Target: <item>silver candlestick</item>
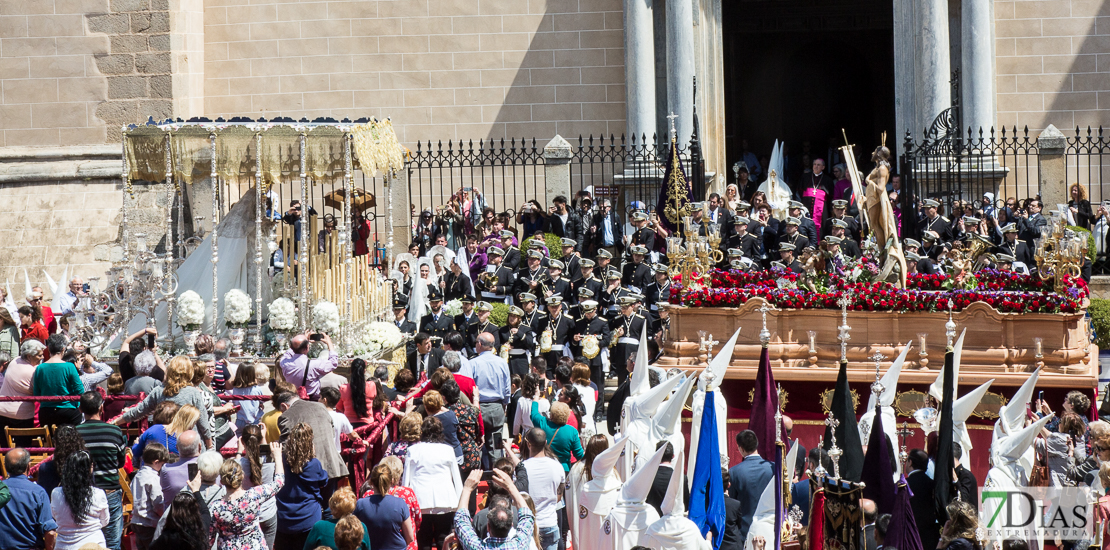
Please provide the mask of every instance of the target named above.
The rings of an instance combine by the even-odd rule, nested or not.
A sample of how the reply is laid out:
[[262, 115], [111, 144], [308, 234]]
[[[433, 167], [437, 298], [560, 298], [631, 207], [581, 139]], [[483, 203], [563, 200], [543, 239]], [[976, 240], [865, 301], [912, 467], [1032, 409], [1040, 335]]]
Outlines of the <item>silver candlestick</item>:
[[782, 439], [783, 419], [781, 408], [777, 402], [779, 397], [782, 393], [781, 383], [777, 388], [776, 403], [774, 420], [776, 428], [775, 433], [776, 445], [783, 443]]
[[842, 325], [838, 327], [839, 333], [838, 338], [841, 344], [841, 362], [847, 362], [847, 344], [850, 339], [850, 332], [851, 328], [848, 324], [847, 319], [847, 309], [852, 303], [854, 294], [850, 291], [844, 291], [837, 303], [841, 306], [842, 312]]
[[948, 311], [948, 320], [945, 325], [947, 342], [947, 345], [950, 349], [953, 345], [956, 334], [956, 325], [953, 318], [953, 314], [954, 302], [950, 298], [947, 303]]

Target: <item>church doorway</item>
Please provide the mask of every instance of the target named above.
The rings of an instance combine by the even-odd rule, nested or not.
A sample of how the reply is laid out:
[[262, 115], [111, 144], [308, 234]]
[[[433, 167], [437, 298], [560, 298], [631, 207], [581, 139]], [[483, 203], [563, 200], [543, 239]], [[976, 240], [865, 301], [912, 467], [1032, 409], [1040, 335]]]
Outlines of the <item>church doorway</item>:
[[902, 137], [894, 135], [895, 122], [893, 20], [891, 0], [749, 0], [723, 2], [726, 144], [729, 181], [733, 180], [732, 164], [741, 158], [741, 140], [747, 140], [751, 151], [758, 156], [769, 154], [775, 139], [786, 140], [787, 180], [793, 182], [800, 178], [804, 156], [827, 158], [831, 147], [843, 146], [842, 127], [859, 152], [873, 149], [883, 131], [888, 131], [888, 147]]

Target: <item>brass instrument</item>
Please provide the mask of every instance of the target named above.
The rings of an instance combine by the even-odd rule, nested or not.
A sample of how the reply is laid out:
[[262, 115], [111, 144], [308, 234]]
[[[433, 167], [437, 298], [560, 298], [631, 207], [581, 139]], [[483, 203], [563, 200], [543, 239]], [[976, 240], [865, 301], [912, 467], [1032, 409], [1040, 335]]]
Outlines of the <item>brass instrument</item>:
[[479, 274], [479, 279], [482, 284], [487, 290], [492, 291], [493, 288], [497, 286], [498, 279], [496, 271], [487, 271]]
[[546, 353], [550, 352], [553, 344], [553, 331], [549, 328], [544, 330], [541, 334], [540, 339], [540, 350], [542, 353]]
[[584, 335], [582, 338], [582, 348], [583, 354], [587, 359], [592, 359], [598, 356], [601, 350], [599, 344], [597, 335]]
[[611, 334], [611, 338], [608, 346], [610, 349], [616, 346], [620, 338], [624, 336], [625, 330], [623, 326], [618, 326]]

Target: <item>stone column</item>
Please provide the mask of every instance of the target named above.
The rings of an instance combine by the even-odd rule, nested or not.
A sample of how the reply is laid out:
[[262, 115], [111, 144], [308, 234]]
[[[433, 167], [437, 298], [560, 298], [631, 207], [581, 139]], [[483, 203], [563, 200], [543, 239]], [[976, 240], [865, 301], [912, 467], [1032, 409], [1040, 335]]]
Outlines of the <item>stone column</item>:
[[573, 154], [571, 145], [560, 135], [556, 135], [544, 148], [545, 167], [544, 165], [546, 204], [552, 204], [552, 200], [557, 196], [567, 197], [567, 201], [571, 200], [570, 164]]
[[948, 21], [948, 0], [917, 0], [918, 4], [916, 33], [917, 53], [917, 108], [918, 120], [916, 133], [919, 137], [922, 130], [928, 129], [938, 114], [951, 106], [950, 77], [951, 79]]
[[636, 136], [637, 143], [644, 134], [649, 140], [656, 130], [656, 90], [655, 83], [653, 13], [651, 0], [624, 0], [624, 20], [626, 91], [626, 127], [629, 138]]
[[391, 217], [389, 222], [393, 232], [393, 246], [387, 251], [389, 263], [398, 254], [406, 252], [409, 244], [412, 240], [412, 219], [410, 211], [410, 191], [408, 178], [409, 174], [408, 170], [402, 169], [397, 172], [396, 176], [389, 179], [389, 199], [392, 203]]
[[961, 107], [964, 127], [960, 130], [964, 133], [969, 126], [973, 136], [977, 136], [981, 128], [987, 137], [994, 124], [994, 100], [995, 80], [993, 64], [994, 56], [993, 28], [994, 24], [993, 7], [993, 0], [976, 0], [963, 2], [961, 14]]
[[668, 111], [679, 116], [675, 122], [678, 143], [683, 144], [690, 139], [693, 129], [693, 78], [695, 73], [694, 58], [694, 38], [692, 0], [675, 0], [667, 2], [667, 67], [668, 71], [667, 90], [667, 99]]
[[1038, 136], [1037, 145], [1039, 153], [1038, 160], [1038, 172], [1039, 190], [1044, 209], [1043, 214], [1047, 217], [1049, 212], [1056, 209], [1058, 204], [1067, 204], [1069, 199], [1067, 185], [1065, 178], [1066, 170], [1065, 152], [1067, 144], [1066, 138], [1055, 126], [1050, 125]]

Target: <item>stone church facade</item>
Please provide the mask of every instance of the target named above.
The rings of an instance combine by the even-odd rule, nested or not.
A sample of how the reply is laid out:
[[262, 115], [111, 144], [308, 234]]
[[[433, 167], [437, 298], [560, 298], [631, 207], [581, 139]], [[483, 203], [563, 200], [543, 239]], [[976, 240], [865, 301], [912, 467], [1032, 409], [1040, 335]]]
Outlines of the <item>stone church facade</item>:
[[[101, 271], [115, 252], [122, 195], [118, 184], [120, 126], [147, 120], [191, 116], [391, 117], [403, 143], [411, 147], [419, 140], [526, 137], [545, 142], [554, 136], [665, 133], [667, 112], [677, 112], [679, 135], [688, 135], [694, 101], [693, 77], [697, 76], [697, 106], [708, 171], [723, 174], [734, 160], [738, 140], [747, 130], [731, 113], [765, 109], [757, 102], [736, 100], [738, 87], [764, 86], [762, 82], [746, 82], [743, 70], [753, 64], [742, 45], [784, 39], [771, 47], [790, 48], [793, 35], [871, 27], [880, 31], [880, 69], [890, 74], [873, 93], [892, 116], [874, 123], [900, 137], [907, 129], [919, 134], [950, 103], [949, 73], [959, 67], [965, 124], [1071, 128], [1101, 125], [1110, 111], [1110, 0], [445, 0], [0, 0], [0, 200], [10, 222], [0, 229], [0, 277], [22, 281], [14, 266], [43, 266], [55, 276], [65, 264]], [[156, 198], [139, 199], [136, 221], [155, 226], [160, 219]], [[870, 54], [829, 51], [827, 64], [857, 65]], [[768, 84], [763, 95], [794, 93]], [[870, 127], [856, 142], [872, 144]], [[869, 82], [840, 82], [841, 87], [869, 86]], [[787, 131], [770, 121], [762, 131]]]

